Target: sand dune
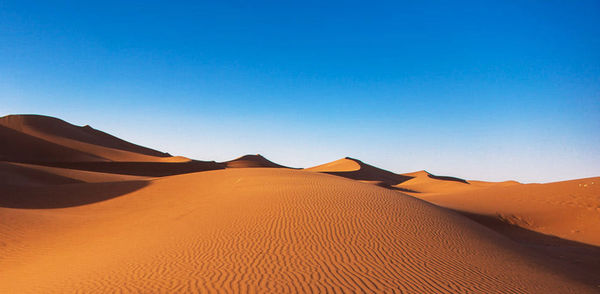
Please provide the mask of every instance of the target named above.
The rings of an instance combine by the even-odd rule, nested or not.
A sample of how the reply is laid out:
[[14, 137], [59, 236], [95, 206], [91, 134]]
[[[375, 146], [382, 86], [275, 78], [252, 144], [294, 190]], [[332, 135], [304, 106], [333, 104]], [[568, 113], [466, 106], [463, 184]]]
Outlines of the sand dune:
[[457, 293], [596, 293], [600, 284], [600, 219], [599, 178], [538, 185], [525, 185], [514, 182], [493, 183], [433, 175], [425, 171], [397, 175], [349, 157], [304, 170], [286, 168], [259, 155], [247, 155], [227, 162], [199, 161], [168, 154], [127, 142], [87, 126], [79, 127], [51, 117], [21, 115], [0, 117], [0, 197], [0, 293], [140, 292], [147, 293], [265, 292], [274, 293], [306, 292]]
[[259, 167], [280, 168], [288, 168], [270, 161], [264, 157], [259, 154], [255, 155], [245, 155], [230, 161], [222, 162], [228, 168], [252, 168]]
[[[294, 170], [253, 168], [249, 169], [231, 169], [174, 176], [155, 180], [145, 186], [108, 200], [60, 209], [20, 209], [0, 208], [0, 235], [4, 243], [0, 250], [3, 265], [0, 269], [0, 292], [12, 293], [93, 292], [121, 291], [134, 292], [206, 292], [210, 291], [239, 292], [324, 292], [331, 291], [442, 293], [592, 293], [596, 291], [554, 271], [554, 266], [509, 240], [461, 216], [390, 190], [329, 175]], [[111, 186], [89, 190], [95, 184], [65, 184], [65, 192], [52, 185], [53, 193], [89, 197], [101, 192], [122, 187]]]
[[158, 177], [203, 171], [223, 169], [226, 167], [223, 164], [212, 161], [203, 161], [191, 160], [184, 162], [100, 162], [56, 162], [40, 163], [47, 166], [95, 172], [140, 176], [153, 177]]
[[359, 160], [350, 157], [346, 157], [335, 161], [306, 169], [307, 171], [320, 172], [352, 179], [364, 182], [372, 183], [381, 186], [390, 188], [401, 183], [411, 179], [411, 177], [397, 174], [366, 164]]
[[516, 181], [499, 182], [469, 181], [453, 177], [432, 175], [426, 171], [420, 171], [416, 172], [401, 174], [412, 178], [393, 187], [404, 189], [405, 192], [412, 192], [411, 195], [417, 195], [412, 193], [418, 193], [422, 195], [440, 193], [445, 194], [450, 192], [463, 191], [471, 191], [494, 186], [502, 186], [518, 184]]
[[474, 214], [499, 218], [508, 223], [539, 232], [556, 236], [569, 240], [600, 246], [600, 178], [590, 178], [577, 180], [544, 184], [516, 184], [494, 185], [481, 189], [469, 191], [452, 191], [430, 195], [423, 195], [421, 198], [433, 203], [459, 211]]
[[5, 162], [0, 162], [0, 185], [36, 186], [53, 185], [76, 183], [114, 182], [119, 181], [147, 180], [152, 178], [147, 177], [126, 175], [110, 173], [91, 172], [87, 171], [52, 167], [28, 164]]
[[155, 177], [210, 170], [223, 169], [226, 165], [210, 161], [199, 161], [180, 156], [174, 156], [148, 148], [133, 144], [87, 126], [81, 127], [73, 125], [59, 119], [40, 115], [11, 115], [0, 118], [0, 139], [8, 144], [0, 144], [0, 161], [27, 163], [53, 167], [105, 173]]
[[[546, 258], [558, 261], [571, 271], [582, 271], [589, 274], [582, 274], [582, 279], [589, 284], [600, 284], [600, 201], [598, 187], [599, 178], [577, 180], [558, 183], [524, 185], [514, 181], [496, 182], [474, 181], [444, 176], [436, 176], [424, 171], [401, 174], [397, 175], [365, 164], [355, 159], [346, 158], [309, 169], [375, 184], [391, 189], [395, 189], [440, 206], [460, 213], [502, 234], [524, 246], [544, 254]], [[394, 175], [407, 179], [397, 184], [385, 179], [394, 179]], [[369, 171], [367, 176], [361, 175]]]
[[4, 143], [0, 145], [0, 160], [7, 161], [26, 162], [49, 161], [59, 161], [63, 162], [74, 161], [106, 161], [106, 159], [81, 151], [57, 144], [26, 134], [17, 131], [0, 125], [0, 141]]
[[462, 179], [451, 177], [433, 175], [425, 171], [421, 171], [412, 173], [398, 174], [367, 164], [357, 159], [347, 157], [328, 163], [305, 169], [309, 171], [326, 173], [377, 185], [383, 187], [396, 190], [400, 190], [404, 192], [421, 192], [425, 189], [430, 189], [432, 185], [437, 185], [459, 187], [468, 187], [469, 183]]
[[[130, 143], [100, 131], [94, 129], [89, 126], [78, 127], [56, 118], [37, 115], [8, 115], [0, 118], [0, 124], [3, 128], [0, 135], [6, 142], [30, 140], [20, 145], [28, 148], [28, 158], [12, 157], [14, 152], [7, 154], [3, 152], [2, 160], [19, 161], [79, 161], [159, 161], [168, 160], [171, 155]], [[49, 148], [45, 146], [51, 146], [52, 150], [57, 149], [53, 154], [46, 154], [43, 150]], [[41, 145], [28, 143], [33, 140], [44, 143]], [[17, 144], [10, 144], [14, 149]], [[14, 131], [9, 133], [8, 129]]]
[[470, 189], [457, 189], [453, 187], [445, 190], [439, 185], [430, 187], [431, 193], [416, 193], [412, 195], [440, 206], [454, 210], [494, 230], [531, 249], [544, 254], [548, 259], [560, 261], [565, 271], [578, 271], [589, 274], [581, 277], [589, 284], [600, 285], [600, 197], [599, 177], [546, 184], [520, 184], [513, 181], [498, 183], [490, 183], [480, 182]]

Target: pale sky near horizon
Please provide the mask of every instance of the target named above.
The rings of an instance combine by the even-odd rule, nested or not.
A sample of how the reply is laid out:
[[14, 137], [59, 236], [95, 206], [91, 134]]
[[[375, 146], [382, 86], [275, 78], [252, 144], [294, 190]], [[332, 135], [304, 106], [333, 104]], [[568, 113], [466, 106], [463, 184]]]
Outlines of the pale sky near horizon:
[[303, 168], [350, 156], [395, 172], [409, 172], [424, 169], [436, 174], [479, 180], [541, 182], [600, 176], [600, 1], [462, 1], [390, 2], [250, 1], [180, 2], [145, 1], [137, 3], [117, 1], [88, 2], [4, 1], [0, 3], [0, 114], [31, 113], [54, 116], [79, 125], [87, 124], [132, 142], [174, 154], [202, 160], [224, 161], [246, 154], [259, 153], [280, 164]]

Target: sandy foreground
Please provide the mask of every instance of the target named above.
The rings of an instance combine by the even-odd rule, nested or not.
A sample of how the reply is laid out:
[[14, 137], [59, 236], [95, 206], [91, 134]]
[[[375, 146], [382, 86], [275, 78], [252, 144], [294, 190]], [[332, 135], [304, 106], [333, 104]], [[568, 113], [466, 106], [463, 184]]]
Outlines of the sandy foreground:
[[0, 293], [94, 293], [117, 292], [168, 293], [248, 292], [269, 293], [318, 292], [448, 293], [600, 293], [600, 177], [548, 184], [487, 183], [433, 175], [423, 171], [405, 174], [395, 174], [349, 158], [303, 170], [285, 168], [258, 155], [251, 155], [221, 163], [190, 160], [129, 143], [88, 127], [78, 127], [53, 118], [34, 116], [0, 117], [0, 139], [10, 143], [0, 146]]

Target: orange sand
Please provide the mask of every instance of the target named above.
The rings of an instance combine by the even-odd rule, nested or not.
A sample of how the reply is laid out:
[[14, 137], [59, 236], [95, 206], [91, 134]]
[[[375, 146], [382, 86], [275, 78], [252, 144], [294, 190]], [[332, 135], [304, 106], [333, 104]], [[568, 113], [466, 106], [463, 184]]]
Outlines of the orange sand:
[[[112, 199], [73, 207], [53, 209], [0, 209], [0, 235], [5, 244], [1, 247], [0, 292], [13, 293], [94, 292], [121, 291], [162, 292], [251, 291], [280, 293], [284, 292], [367, 291], [383, 292], [398, 291], [432, 293], [456, 292], [507, 293], [590, 293], [594, 290], [552, 271], [544, 261], [505, 238], [463, 217], [390, 190], [333, 176], [293, 170], [255, 168], [204, 172], [168, 177], [149, 182], [147, 186]], [[66, 193], [89, 197], [88, 183], [72, 189], [56, 186], [47, 187], [56, 195]]]
[[600, 285], [599, 177], [541, 185], [525, 185], [514, 182], [490, 183], [436, 176], [423, 171], [406, 174], [397, 174], [348, 158], [304, 170], [283, 168], [259, 155], [250, 155], [223, 163], [190, 160], [129, 143], [89, 127], [78, 127], [54, 118], [35, 116], [7, 116], [0, 121], [0, 184], [0, 293], [93, 293], [116, 292], [169, 293], [245, 292], [274, 293], [305, 292], [457, 293], [597, 293]]
[[254, 155], [246, 155], [230, 161], [222, 162], [228, 168], [251, 168], [260, 167], [279, 168], [283, 168], [284, 166], [272, 162], [259, 154]]

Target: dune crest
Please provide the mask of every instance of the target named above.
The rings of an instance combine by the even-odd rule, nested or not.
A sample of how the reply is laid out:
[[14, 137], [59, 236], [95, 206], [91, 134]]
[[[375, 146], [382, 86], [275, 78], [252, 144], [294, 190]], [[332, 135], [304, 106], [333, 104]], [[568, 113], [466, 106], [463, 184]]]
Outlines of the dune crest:
[[366, 164], [359, 160], [350, 157], [346, 157], [332, 162], [317, 166], [305, 169], [305, 170], [309, 171], [325, 173], [338, 176], [369, 183], [388, 188], [393, 188], [393, 186], [401, 183], [410, 179], [411, 177], [400, 175]]
[[[50, 210], [17, 210], [0, 208], [0, 236], [11, 236], [8, 245], [0, 248], [0, 254], [12, 256], [0, 268], [0, 291], [7, 293], [41, 293], [68, 292], [73, 289], [85, 292], [125, 291], [130, 292], [350, 292], [479, 293], [592, 293], [596, 290], [556, 274], [544, 260], [521, 250], [518, 245], [458, 215], [390, 190], [329, 175], [285, 169], [254, 168], [250, 169], [230, 169], [174, 176], [156, 180], [147, 186], [123, 196], [86, 205]], [[72, 195], [89, 190], [84, 185], [67, 192]], [[178, 196], [165, 198], [165, 193]]]
[[462, 179], [444, 176], [437, 176], [424, 171], [402, 174], [397, 174], [365, 163], [357, 159], [346, 157], [335, 161], [305, 169], [309, 171], [326, 173], [356, 180], [363, 182], [370, 183], [383, 187], [395, 190], [400, 190], [404, 192], [410, 192], [417, 193], [422, 192], [423, 186], [418, 184], [426, 183], [427, 189], [433, 183], [447, 185], [447, 182], [453, 182], [460, 183], [459, 187], [470, 183]]
[[259, 154], [254, 155], [245, 155], [241, 157], [228, 161], [222, 163], [228, 168], [254, 168], [258, 167], [279, 168], [289, 168], [284, 166], [277, 164], [267, 159]]
[[539, 185], [526, 185], [515, 182], [492, 183], [431, 174], [425, 171], [397, 174], [348, 157], [304, 170], [287, 168], [258, 155], [246, 155], [227, 162], [201, 161], [171, 155], [127, 142], [87, 126], [79, 127], [54, 118], [29, 115], [0, 117], [0, 164], [0, 293], [139, 292], [151, 293], [192, 292], [261, 292], [484, 293], [595, 293], [600, 282], [600, 198], [600, 177]]
[[[44, 142], [45, 145], [52, 145], [62, 149], [74, 150], [90, 157], [81, 159], [93, 161], [160, 161], [171, 156], [167, 153], [161, 152], [125, 141], [101, 131], [95, 130], [88, 125], [81, 127], [73, 125], [57, 118], [38, 115], [9, 115], [0, 118], [0, 126], [14, 131], [23, 136], [28, 136]], [[29, 158], [29, 161], [44, 161], [46, 160], [55, 161], [62, 156], [53, 156], [51, 157], [41, 156]], [[27, 144], [30, 154], [37, 152], [35, 149], [44, 147], [31, 144]], [[79, 161], [79, 159], [74, 159], [72, 155], [66, 155], [61, 157], [71, 158], [69, 161]], [[5, 129], [4, 134], [6, 140], [11, 141], [14, 139], [6, 133]], [[12, 160], [17, 161], [13, 158], [4, 158], [4, 160]]]

